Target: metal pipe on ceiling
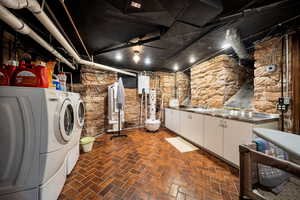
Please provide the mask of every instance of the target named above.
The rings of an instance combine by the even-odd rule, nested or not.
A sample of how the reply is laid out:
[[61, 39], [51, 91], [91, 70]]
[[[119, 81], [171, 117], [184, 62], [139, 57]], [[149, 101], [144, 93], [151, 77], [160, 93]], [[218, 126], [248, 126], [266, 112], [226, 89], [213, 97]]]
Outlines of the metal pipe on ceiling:
[[235, 28], [230, 28], [226, 30], [225, 38], [226, 40], [234, 50], [240, 59], [249, 59], [251, 58], [246, 49], [244, 44], [242, 42], [239, 34], [237, 29]]
[[61, 3], [72, 25], [74, 30], [75, 30], [75, 32], [81, 43], [81, 44], [83, 47], [86, 53], [90, 60], [92, 60], [90, 55], [87, 49], [85, 44], [84, 43], [80, 34], [76, 26], [70, 13], [67, 7], [64, 2], [64, 0], [60, 0]]
[[54, 22], [57, 26], [58, 28], [69, 43], [76, 52], [78, 55], [78, 52], [75, 47], [73, 43], [72, 43], [70, 39], [64, 30], [61, 24], [58, 20], [56, 16], [53, 12], [49, 5], [48, 6], [47, 2], [44, 2], [44, 6], [46, 9], [47, 10], [48, 10], [50, 16], [54, 21]]
[[286, 95], [288, 98], [289, 94], [289, 36], [287, 33], [285, 36], [285, 61], [286, 73], [285, 77], [286, 81], [285, 82], [286, 86], [285, 90], [286, 88]]
[[56, 57], [62, 62], [66, 64], [68, 66], [73, 69], [75, 69], [75, 67], [65, 58], [59, 53], [49, 44], [44, 40], [37, 34], [26, 24], [20, 20], [15, 16], [7, 9], [1, 5], [0, 6], [0, 17], [3, 21], [9, 25], [15, 30], [20, 33], [27, 35], [30, 37], [46, 49]]
[[101, 64], [88, 61], [80, 58], [79, 56], [66, 40], [64, 37], [43, 10], [40, 5], [36, 0], [0, 0], [0, 3], [5, 6], [13, 9], [17, 9], [26, 8], [34, 14], [34, 15], [46, 28], [56, 39], [66, 50], [70, 56], [72, 56], [77, 63], [88, 66], [93, 67], [96, 69], [103, 70], [112, 71], [124, 74], [131, 76], [136, 76], [136, 74], [128, 72]]

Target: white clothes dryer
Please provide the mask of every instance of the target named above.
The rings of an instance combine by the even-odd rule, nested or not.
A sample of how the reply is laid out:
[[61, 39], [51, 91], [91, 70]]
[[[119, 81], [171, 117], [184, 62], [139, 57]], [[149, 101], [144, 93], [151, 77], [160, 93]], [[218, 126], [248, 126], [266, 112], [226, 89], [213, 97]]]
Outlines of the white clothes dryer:
[[73, 136], [75, 127], [75, 120], [74, 109], [68, 93], [51, 89], [2, 86], [0, 88], [0, 108], [1, 112], [0, 119], [0, 125], [2, 128], [0, 136], [0, 152], [2, 152], [0, 166], [0, 200], [12, 200], [16, 199], [29, 200], [53, 200], [57, 199], [66, 179], [66, 160], [68, 152], [68, 145]]
[[73, 93], [69, 92], [69, 95], [73, 106], [75, 111], [75, 128], [74, 137], [70, 140], [69, 147], [70, 149], [67, 158], [67, 165], [66, 163], [67, 170], [67, 174], [70, 174], [73, 169], [78, 161], [79, 157], [80, 148], [79, 143], [84, 123], [84, 119], [85, 111], [84, 104], [81, 98], [79, 93]]

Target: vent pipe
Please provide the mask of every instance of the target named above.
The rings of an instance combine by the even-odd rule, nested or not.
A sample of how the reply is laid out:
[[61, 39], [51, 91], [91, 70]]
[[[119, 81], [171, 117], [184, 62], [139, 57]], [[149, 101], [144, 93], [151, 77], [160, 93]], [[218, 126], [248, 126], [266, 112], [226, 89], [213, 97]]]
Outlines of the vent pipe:
[[248, 54], [246, 49], [244, 45], [241, 40], [240, 36], [236, 28], [231, 28], [226, 31], [226, 35], [225, 37], [228, 43], [229, 43], [236, 53], [241, 60], [248, 59], [246, 60], [251, 59], [250, 55]]
[[66, 50], [70, 56], [72, 56], [77, 63], [95, 68], [95, 69], [112, 71], [132, 76], [136, 76], [136, 74], [104, 65], [97, 63], [96, 63], [81, 59], [80, 57], [71, 46], [50, 19], [43, 10], [39, 4], [36, 0], [0, 0], [0, 3], [5, 6], [9, 8], [16, 9], [26, 8], [34, 14], [34, 15], [45, 27], [56, 39]]
[[68, 66], [73, 69], [75, 69], [75, 67], [66, 59], [59, 53], [49, 44], [38, 35], [26, 24], [20, 20], [15, 16], [8, 10], [4, 7], [0, 5], [0, 18], [6, 23], [12, 27], [13, 29], [22, 34], [27, 35], [30, 37], [46, 49], [56, 57], [62, 62], [66, 64]]

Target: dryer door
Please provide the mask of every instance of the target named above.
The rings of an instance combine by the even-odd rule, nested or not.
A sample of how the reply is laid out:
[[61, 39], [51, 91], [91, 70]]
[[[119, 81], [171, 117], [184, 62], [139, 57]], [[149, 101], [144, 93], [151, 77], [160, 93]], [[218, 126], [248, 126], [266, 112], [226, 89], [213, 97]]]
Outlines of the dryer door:
[[60, 132], [62, 137], [65, 141], [69, 141], [72, 137], [74, 132], [75, 119], [74, 110], [70, 100], [65, 100], [62, 106], [60, 114], [59, 121]]
[[[0, 150], [1, 154], [0, 159], [0, 199], [3, 194], [9, 193], [36, 187], [38, 186], [38, 178], [39, 170], [38, 166], [39, 160], [39, 140], [40, 140], [38, 131], [41, 117], [38, 112], [34, 112], [33, 104], [37, 107], [41, 107], [40, 100], [38, 97], [25, 97], [25, 93], [23, 97], [12, 96], [6, 93], [7, 96], [2, 95], [0, 90], [0, 130]], [[20, 193], [19, 199], [27, 199]]]
[[79, 100], [78, 106], [77, 109], [77, 120], [80, 127], [82, 128], [84, 124], [84, 120], [85, 112], [84, 104], [82, 100]]

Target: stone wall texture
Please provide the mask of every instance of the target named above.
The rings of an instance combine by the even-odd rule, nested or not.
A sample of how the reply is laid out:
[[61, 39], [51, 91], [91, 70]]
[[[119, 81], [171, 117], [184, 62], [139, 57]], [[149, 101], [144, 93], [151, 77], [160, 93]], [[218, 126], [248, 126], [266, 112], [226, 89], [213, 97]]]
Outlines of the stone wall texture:
[[265, 68], [268, 65], [272, 64], [276, 64], [279, 66], [282, 58], [281, 53], [282, 49], [281, 47], [281, 43], [277, 37], [272, 39], [256, 45], [254, 55], [255, 60], [254, 83], [254, 108], [256, 111], [270, 113], [277, 113], [276, 106], [278, 99], [281, 95], [281, 87], [280, 80], [281, 80], [280, 76], [281, 72], [280, 67], [274, 72], [267, 72]]
[[151, 88], [157, 88], [158, 90], [157, 100], [161, 103], [161, 99], [163, 98], [163, 102], [164, 106], [168, 106], [168, 104], [169, 100], [175, 97], [175, 74], [173, 73], [159, 72], [155, 72], [154, 75], [155, 76], [151, 78], [152, 80], [159, 79], [158, 84], [156, 80], [156, 87], [151, 86]]
[[[118, 78], [116, 73], [99, 71], [86, 67], [82, 67], [81, 72], [81, 84], [73, 84], [74, 92], [79, 92], [85, 104], [86, 110], [85, 119], [86, 119], [83, 131], [83, 136], [93, 136], [105, 133], [105, 130], [110, 129], [107, 118], [107, 87], [117, 81]], [[167, 106], [170, 99], [175, 97], [175, 73], [157, 72], [149, 72], [150, 78], [150, 87], [157, 90], [157, 104], [158, 110], [163, 96], [164, 105]], [[137, 89], [133, 89], [125, 88], [126, 97], [125, 95], [126, 102], [125, 107], [125, 128], [136, 127], [140, 125], [141, 96], [138, 94]], [[178, 89], [180, 92], [179, 98], [184, 99], [188, 94], [189, 77], [184, 74], [178, 74]]]
[[[256, 111], [270, 113], [274, 114], [279, 113], [276, 109], [276, 105], [280, 96], [281, 98], [281, 78], [283, 78], [283, 96], [292, 97], [292, 93], [291, 68], [291, 54], [288, 55], [289, 57], [288, 73], [285, 60], [286, 58], [285, 48], [282, 50], [282, 43], [284, 38], [280, 37], [275, 37], [255, 45], [255, 49], [254, 56], [255, 60], [254, 83], [254, 95], [255, 99], [254, 104], [254, 108]], [[286, 131], [290, 131], [292, 126], [291, 111], [291, 106], [289, 109], [284, 115], [284, 125]], [[267, 72], [265, 67], [272, 64], [277, 64], [277, 70], [274, 72]], [[281, 71], [283, 71], [283, 77], [281, 77]], [[288, 46], [291, 47], [291, 45]]]
[[[2, 40], [2, 46], [0, 46], [0, 64], [7, 64], [9, 60], [19, 60], [24, 57], [31, 56], [32, 50], [33, 49], [27, 48], [19, 41], [18, 41], [17, 38], [17, 36], [6, 31], [3, 31], [3, 35], [0, 36], [1, 37], [0, 40]], [[13, 48], [14, 44], [16, 40], [17, 40], [18, 42], [16, 42], [17, 46], [18, 44], [17, 48]]]
[[252, 79], [251, 73], [244, 68], [238, 65], [236, 61], [232, 58], [226, 55], [221, 55], [204, 62], [196, 65], [191, 68], [191, 101], [192, 105], [215, 107], [217, 108], [222, 107], [225, 102], [232, 96], [236, 93], [245, 82]]
[[85, 122], [82, 136], [93, 136], [98, 135], [104, 133], [105, 129], [108, 128], [107, 115], [107, 87], [112, 84], [117, 80], [117, 73], [103, 72], [93, 70], [82, 67], [81, 74], [81, 84], [74, 84], [74, 92], [79, 92], [85, 104], [86, 113], [85, 114]]
[[182, 72], [177, 72], [176, 75], [176, 81], [177, 93], [180, 105], [181, 104], [183, 104], [184, 100], [188, 97], [190, 97], [190, 84], [191, 78], [190, 80], [190, 75]]

